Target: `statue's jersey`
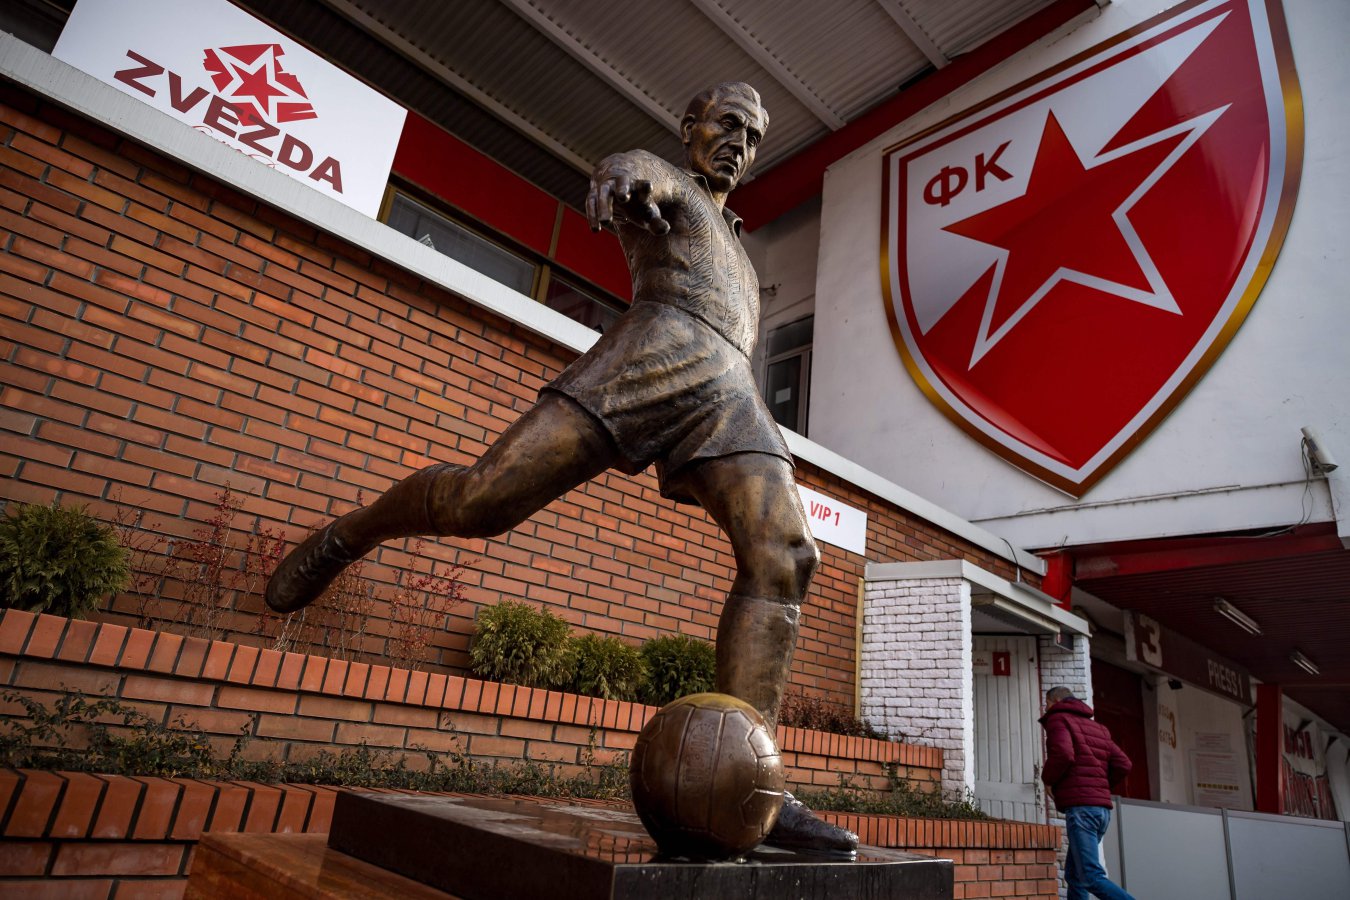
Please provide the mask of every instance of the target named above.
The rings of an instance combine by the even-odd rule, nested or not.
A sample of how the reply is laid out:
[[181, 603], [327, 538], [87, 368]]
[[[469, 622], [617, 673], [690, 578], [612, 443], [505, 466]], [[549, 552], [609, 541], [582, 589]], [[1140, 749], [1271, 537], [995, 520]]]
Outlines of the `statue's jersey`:
[[693, 500], [680, 484], [682, 470], [690, 462], [748, 452], [768, 453], [792, 462], [792, 457], [755, 384], [748, 360], [757, 336], [760, 305], [758, 281], [738, 237], [740, 219], [716, 206], [703, 179], [642, 150], [607, 158], [596, 170], [597, 181], [619, 167], [632, 177], [652, 182], [652, 195], [672, 229], [665, 235], [654, 235], [639, 225], [621, 221], [618, 230], [633, 278], [634, 303], [589, 351], [545, 388], [568, 396], [597, 418], [614, 439], [631, 474], [657, 461], [662, 494], [678, 501]]
[[[652, 183], [653, 193], [672, 227], [668, 235], [656, 236], [642, 226], [619, 220], [618, 231], [633, 278], [634, 300], [667, 303], [703, 320], [746, 356], [751, 355], [757, 334], [760, 311], [758, 280], [739, 239], [741, 220], [731, 212], [717, 207], [702, 176], [676, 167], [644, 150], [618, 156], [633, 175]], [[604, 176], [608, 159], [597, 170], [597, 177]]]

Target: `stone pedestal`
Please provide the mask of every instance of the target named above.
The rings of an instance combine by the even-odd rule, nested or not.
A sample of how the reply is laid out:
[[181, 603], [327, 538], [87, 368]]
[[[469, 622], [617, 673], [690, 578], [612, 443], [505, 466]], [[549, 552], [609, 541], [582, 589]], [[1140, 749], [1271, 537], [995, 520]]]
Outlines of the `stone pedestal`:
[[866, 846], [851, 860], [760, 847], [740, 862], [698, 863], [662, 859], [632, 810], [505, 798], [477, 798], [428, 795], [344, 793], [337, 798], [328, 847], [467, 900], [703, 900], [726, 897], [748, 900], [891, 898], [898, 900], [950, 900], [954, 894], [952, 862]]

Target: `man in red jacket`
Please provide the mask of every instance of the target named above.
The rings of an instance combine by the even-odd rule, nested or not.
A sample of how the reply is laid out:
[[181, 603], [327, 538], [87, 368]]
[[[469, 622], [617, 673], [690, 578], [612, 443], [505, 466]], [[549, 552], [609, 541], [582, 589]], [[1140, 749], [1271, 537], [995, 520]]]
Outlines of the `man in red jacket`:
[[1119, 785], [1131, 769], [1131, 761], [1114, 741], [1108, 729], [1093, 719], [1093, 710], [1064, 687], [1056, 687], [1046, 693], [1047, 712], [1039, 720], [1046, 732], [1047, 752], [1042, 778], [1050, 789], [1057, 808], [1065, 814], [1068, 845], [1065, 873], [1068, 900], [1086, 900], [1089, 893], [1103, 900], [1133, 900], [1132, 896], [1110, 881], [1100, 861], [1100, 843], [1110, 825], [1111, 796], [1113, 787]]

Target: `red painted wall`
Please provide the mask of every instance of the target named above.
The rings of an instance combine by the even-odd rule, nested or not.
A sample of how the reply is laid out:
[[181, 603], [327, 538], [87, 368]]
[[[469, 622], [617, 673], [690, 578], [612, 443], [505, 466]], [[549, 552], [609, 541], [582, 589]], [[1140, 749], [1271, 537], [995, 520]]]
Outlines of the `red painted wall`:
[[591, 233], [582, 213], [564, 206], [556, 252], [549, 257], [560, 201], [416, 113], [409, 111], [393, 164], [393, 173], [529, 249], [623, 299], [631, 300], [631, 284], [623, 252], [612, 232]]

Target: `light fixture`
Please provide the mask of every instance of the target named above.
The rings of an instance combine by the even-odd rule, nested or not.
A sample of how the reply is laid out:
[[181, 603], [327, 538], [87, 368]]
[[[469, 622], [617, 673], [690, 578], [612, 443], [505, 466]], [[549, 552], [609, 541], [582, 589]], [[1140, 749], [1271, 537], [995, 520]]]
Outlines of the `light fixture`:
[[1320, 669], [1314, 662], [1298, 650], [1294, 650], [1289, 656], [1289, 660], [1301, 669], [1311, 675], [1315, 676], [1320, 675]]
[[1260, 624], [1223, 598], [1219, 597], [1214, 600], [1214, 610], [1246, 631], [1252, 634], [1258, 635], [1262, 633]]
[[1306, 426], [1301, 429], [1303, 435], [1302, 444], [1312, 469], [1315, 473], [1322, 474], [1329, 473], [1337, 469], [1338, 465], [1321, 435], [1310, 426]]

